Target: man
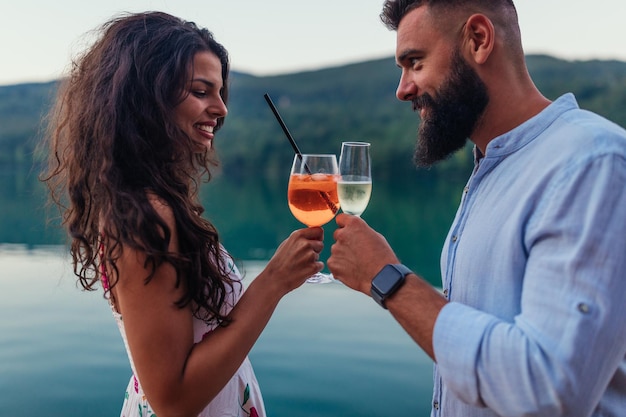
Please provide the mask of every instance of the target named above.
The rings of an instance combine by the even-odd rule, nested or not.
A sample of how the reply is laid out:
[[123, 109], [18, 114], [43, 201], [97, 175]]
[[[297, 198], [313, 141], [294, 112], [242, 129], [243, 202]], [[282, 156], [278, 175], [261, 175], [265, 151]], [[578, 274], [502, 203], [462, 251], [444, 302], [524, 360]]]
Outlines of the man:
[[402, 72], [397, 92], [398, 99], [411, 102], [421, 119], [415, 155], [417, 165], [428, 166], [451, 155], [470, 139], [475, 146], [475, 168], [468, 182], [442, 252], [442, 293], [402, 265], [382, 235], [371, 229], [362, 219], [342, 213], [336, 219], [338, 226], [328, 265], [334, 276], [349, 287], [369, 295], [387, 309], [435, 363], [432, 416], [484, 417], [491, 416], [626, 416], [626, 228], [626, 131], [599, 116], [579, 109], [573, 95], [567, 94], [550, 103], [535, 87], [525, 65], [516, 10], [511, 0], [386, 0], [381, 18], [397, 35], [396, 61]]

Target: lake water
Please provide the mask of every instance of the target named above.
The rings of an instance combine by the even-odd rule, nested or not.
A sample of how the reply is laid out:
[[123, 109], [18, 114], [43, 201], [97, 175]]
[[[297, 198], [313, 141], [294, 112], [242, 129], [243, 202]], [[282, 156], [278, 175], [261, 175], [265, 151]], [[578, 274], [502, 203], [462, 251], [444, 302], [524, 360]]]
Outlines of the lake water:
[[[99, 292], [88, 293], [77, 288], [68, 256], [61, 245], [63, 233], [55, 223], [54, 212], [44, 211], [45, 192], [32, 171], [0, 170], [0, 417], [72, 416], [118, 416], [130, 370], [122, 342], [108, 305]], [[324, 285], [306, 284], [283, 299], [250, 356], [262, 389], [269, 417], [387, 417], [399, 415], [429, 416], [432, 387], [432, 362], [389, 315], [368, 297], [335, 283]], [[370, 203], [362, 217], [377, 230], [383, 233], [403, 263], [422, 275], [435, 286], [440, 285], [439, 258], [442, 243], [454, 214], [467, 176], [438, 175], [434, 172], [413, 177], [409, 172], [401, 181], [375, 179]], [[202, 200], [207, 216], [218, 228], [223, 243], [236, 259], [249, 260], [241, 263], [250, 281], [291, 231], [304, 226], [293, 218], [286, 204], [287, 178], [269, 179], [251, 175], [241, 182], [219, 177], [203, 188]], [[335, 225], [332, 221], [324, 227], [326, 247], [322, 253], [322, 260], [328, 257]]]
[[[432, 381], [432, 363], [387, 312], [363, 295], [347, 289], [341, 283], [323, 285], [306, 284], [283, 299], [250, 356], [264, 395], [268, 415], [272, 417], [353, 416], [386, 417], [400, 415], [429, 416]], [[100, 292], [84, 292], [76, 287], [69, 261], [62, 247], [30, 247], [4, 244], [0, 249], [0, 417], [71, 416], [118, 416], [130, 370], [122, 342], [108, 306]], [[262, 260], [242, 263], [248, 281], [264, 266]]]

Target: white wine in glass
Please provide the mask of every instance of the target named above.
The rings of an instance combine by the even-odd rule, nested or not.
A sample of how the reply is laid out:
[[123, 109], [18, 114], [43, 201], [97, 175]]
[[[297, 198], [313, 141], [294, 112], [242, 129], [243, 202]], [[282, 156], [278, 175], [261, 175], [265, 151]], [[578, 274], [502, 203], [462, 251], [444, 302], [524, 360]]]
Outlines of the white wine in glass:
[[[332, 154], [296, 154], [292, 166], [288, 187], [288, 205], [295, 218], [309, 227], [321, 226], [329, 222], [336, 214], [340, 206], [337, 194], [338, 167], [336, 156]], [[306, 280], [310, 283], [325, 283], [333, 281], [331, 275], [319, 272]]]
[[370, 148], [370, 143], [362, 142], [343, 142], [341, 152], [339, 163], [339, 170], [340, 178], [337, 184], [338, 197], [342, 211], [348, 214], [359, 216], [364, 212], [370, 200], [372, 188]]

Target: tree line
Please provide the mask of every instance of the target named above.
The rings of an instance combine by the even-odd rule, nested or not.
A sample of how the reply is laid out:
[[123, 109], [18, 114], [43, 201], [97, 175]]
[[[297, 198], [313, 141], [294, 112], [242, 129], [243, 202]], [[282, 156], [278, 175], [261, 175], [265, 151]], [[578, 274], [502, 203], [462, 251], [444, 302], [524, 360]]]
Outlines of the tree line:
[[[232, 73], [230, 84], [229, 116], [224, 127], [217, 137], [215, 146], [221, 157], [223, 173], [234, 179], [261, 173], [266, 176], [284, 175], [285, 165], [291, 162], [293, 151], [263, 97], [266, 92], [270, 95], [303, 152], [339, 153], [341, 141], [372, 141], [373, 169], [378, 175], [393, 176], [415, 171], [410, 162], [419, 120], [409, 104], [398, 101], [394, 95], [400, 73], [393, 58], [389, 57], [319, 70], [272, 76], [259, 77], [237, 72]], [[526, 62], [539, 89], [551, 100], [567, 92], [574, 92], [581, 107], [600, 114], [622, 126], [626, 126], [626, 62], [593, 60], [587, 61], [567, 61], [544, 55], [529, 55]], [[0, 86], [0, 164], [3, 170], [30, 166], [40, 158], [34, 151], [43, 134], [46, 113], [59, 83], [55, 82]], [[435, 174], [470, 169], [472, 162], [469, 152], [461, 152], [450, 160], [432, 169]]]

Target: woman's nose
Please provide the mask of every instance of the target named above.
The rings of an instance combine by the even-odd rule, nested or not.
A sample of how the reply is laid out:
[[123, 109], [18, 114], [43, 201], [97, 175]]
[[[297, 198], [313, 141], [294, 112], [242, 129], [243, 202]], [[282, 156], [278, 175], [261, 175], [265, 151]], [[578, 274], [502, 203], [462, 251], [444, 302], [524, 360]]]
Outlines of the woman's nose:
[[219, 117], [224, 117], [228, 114], [228, 110], [221, 96], [216, 100], [209, 106], [207, 110], [211, 115], [215, 115]]

